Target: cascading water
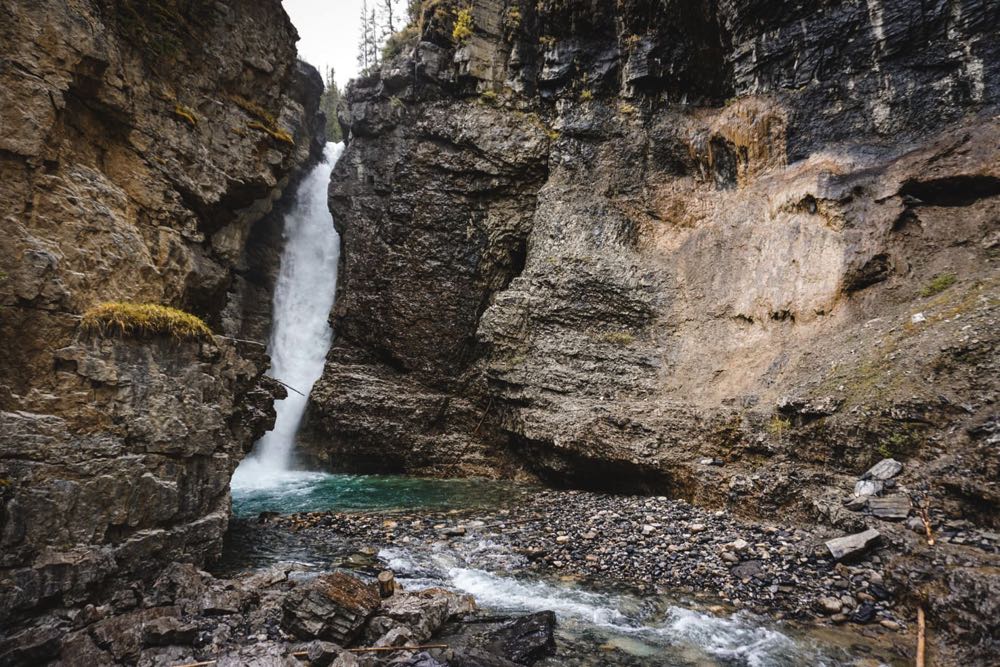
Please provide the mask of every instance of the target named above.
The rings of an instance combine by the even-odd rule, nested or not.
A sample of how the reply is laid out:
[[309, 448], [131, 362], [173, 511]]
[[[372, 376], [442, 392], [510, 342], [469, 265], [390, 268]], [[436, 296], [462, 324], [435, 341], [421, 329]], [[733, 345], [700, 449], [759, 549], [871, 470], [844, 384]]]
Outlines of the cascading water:
[[284, 219], [285, 246], [282, 254], [273, 303], [272, 331], [269, 346], [271, 365], [268, 374], [290, 387], [287, 398], [275, 402], [276, 418], [274, 427], [255, 444], [252, 453], [239, 465], [232, 479], [233, 489], [258, 489], [278, 485], [303, 476], [291, 471], [293, 445], [312, 387], [321, 374], [333, 334], [328, 322], [335, 296], [340, 241], [328, 209], [328, 187], [331, 173], [344, 148], [342, 143], [328, 143], [325, 149], [323, 159], [299, 185], [294, 206]]

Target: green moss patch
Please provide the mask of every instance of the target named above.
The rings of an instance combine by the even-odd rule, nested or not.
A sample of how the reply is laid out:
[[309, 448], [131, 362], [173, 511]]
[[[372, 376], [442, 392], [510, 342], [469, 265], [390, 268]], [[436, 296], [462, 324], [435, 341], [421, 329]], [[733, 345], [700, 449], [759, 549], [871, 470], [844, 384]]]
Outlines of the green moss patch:
[[936, 275], [920, 292], [922, 297], [928, 297], [933, 296], [943, 291], [954, 284], [957, 280], [956, 274], [948, 273]]

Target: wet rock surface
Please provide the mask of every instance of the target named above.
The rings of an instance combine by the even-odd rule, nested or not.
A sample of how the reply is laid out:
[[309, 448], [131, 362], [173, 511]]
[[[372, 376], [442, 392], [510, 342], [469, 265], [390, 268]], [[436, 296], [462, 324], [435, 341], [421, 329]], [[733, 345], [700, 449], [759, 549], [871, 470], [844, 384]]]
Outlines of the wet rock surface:
[[[438, 588], [409, 593], [401, 591], [383, 601], [373, 592], [374, 584], [351, 574], [306, 572], [302, 565], [284, 563], [229, 579], [219, 579], [190, 565], [172, 565], [149, 589], [136, 589], [132, 599], [47, 619], [45, 623], [0, 643], [0, 657], [5, 665], [20, 667], [48, 664], [75, 667], [82, 665], [132, 665], [164, 667], [208, 661], [233, 667], [281, 667], [307, 664], [319, 667], [400, 665], [423, 662], [427, 665], [530, 665], [552, 650], [555, 616], [551, 613], [501, 619], [478, 618], [474, 600]], [[438, 637], [428, 651], [413, 648], [440, 634], [448, 622], [447, 641]], [[355, 631], [363, 629], [372, 642], [355, 642]], [[389, 617], [395, 625], [387, 628], [375, 621]], [[369, 652], [363, 648], [390, 648], [395, 650]], [[364, 645], [354, 654], [349, 649], [359, 643]], [[414, 608], [413, 600], [420, 600], [424, 608]], [[328, 641], [333, 635], [342, 638], [339, 642]]]
[[[937, 612], [949, 618], [949, 631], [962, 634], [991, 656], [997, 649], [986, 619], [976, 619], [971, 609], [993, 584], [989, 574], [1000, 562], [1000, 544], [983, 535], [982, 547], [972, 550], [960, 543], [926, 546], [923, 531], [912, 531], [895, 522], [873, 521], [877, 529], [846, 536], [822, 527], [809, 528], [748, 522], [665, 498], [605, 495], [580, 492], [539, 492], [505, 509], [427, 513], [313, 513], [268, 519], [257, 530], [286, 533], [290, 544], [309, 545], [315, 554], [319, 544], [347, 541], [386, 548], [450, 550], [474, 562], [497, 549], [515, 555], [504, 571], [576, 577], [595, 582], [617, 581], [649, 594], [662, 591], [699, 597], [721, 609], [744, 609], [781, 619], [853, 625], [865, 635], [880, 637], [888, 631], [897, 644], [908, 645], [915, 621], [915, 607], [922, 582], [940, 581], [954, 587], [946, 603], [939, 600]], [[942, 526], [935, 520], [935, 536], [950, 541]], [[366, 568], [373, 572], [383, 566], [372, 561]]]
[[318, 577], [296, 588], [283, 602], [283, 629], [302, 639], [323, 639], [346, 645], [355, 638], [363, 625], [379, 606], [380, 600], [377, 588], [371, 584], [365, 584], [354, 577], [340, 573]]

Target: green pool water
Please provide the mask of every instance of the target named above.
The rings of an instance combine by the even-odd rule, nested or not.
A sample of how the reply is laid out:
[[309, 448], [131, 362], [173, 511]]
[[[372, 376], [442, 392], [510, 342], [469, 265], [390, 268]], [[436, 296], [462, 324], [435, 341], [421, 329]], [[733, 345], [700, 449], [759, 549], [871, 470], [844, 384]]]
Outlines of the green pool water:
[[234, 487], [232, 491], [234, 515], [240, 518], [253, 518], [264, 512], [277, 512], [283, 514], [318, 511], [381, 511], [427, 509], [439, 510], [496, 507], [512, 502], [530, 492], [530, 487], [507, 482], [479, 479], [440, 479], [379, 475], [367, 476], [303, 472], [287, 473], [267, 486], [253, 487]]

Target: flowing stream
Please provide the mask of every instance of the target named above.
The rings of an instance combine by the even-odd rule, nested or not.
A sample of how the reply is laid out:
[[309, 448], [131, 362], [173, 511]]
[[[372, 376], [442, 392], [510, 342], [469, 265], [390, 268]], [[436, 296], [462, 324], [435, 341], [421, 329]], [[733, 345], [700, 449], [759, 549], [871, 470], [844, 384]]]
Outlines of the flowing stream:
[[321, 162], [300, 182], [293, 207], [284, 220], [284, 247], [274, 294], [272, 328], [269, 344], [271, 367], [267, 374], [289, 386], [288, 397], [275, 403], [276, 419], [274, 427], [255, 444], [251, 455], [241, 462], [232, 479], [233, 490], [274, 487], [312, 474], [291, 471], [294, 442], [313, 385], [320, 377], [333, 334], [328, 321], [335, 297], [340, 240], [328, 208], [328, 190], [331, 173], [344, 148], [342, 143], [327, 143]]
[[341, 536], [336, 530], [317, 540], [288, 530], [270, 530], [254, 518], [265, 511], [282, 513], [325, 511], [366, 514], [403, 521], [408, 515], [480, 508], [510, 508], [537, 488], [486, 480], [444, 480], [389, 476], [326, 475], [317, 473], [265, 489], [234, 490], [234, 524], [221, 574], [226, 575], [283, 561], [296, 562], [308, 572], [319, 573], [342, 566], [370, 576], [386, 565], [409, 591], [438, 586], [473, 595], [483, 610], [503, 614], [553, 610], [557, 616], [557, 654], [538, 663], [535, 667], [608, 667], [715, 666], [776, 667], [898, 664], [875, 648], [863, 646], [854, 634], [782, 624], [744, 612], [720, 613], [711, 600], [647, 592], [607, 582], [532, 573], [525, 556], [487, 537], [477, 537], [396, 544], [378, 551], [378, 560], [354, 560], [366, 545]]

